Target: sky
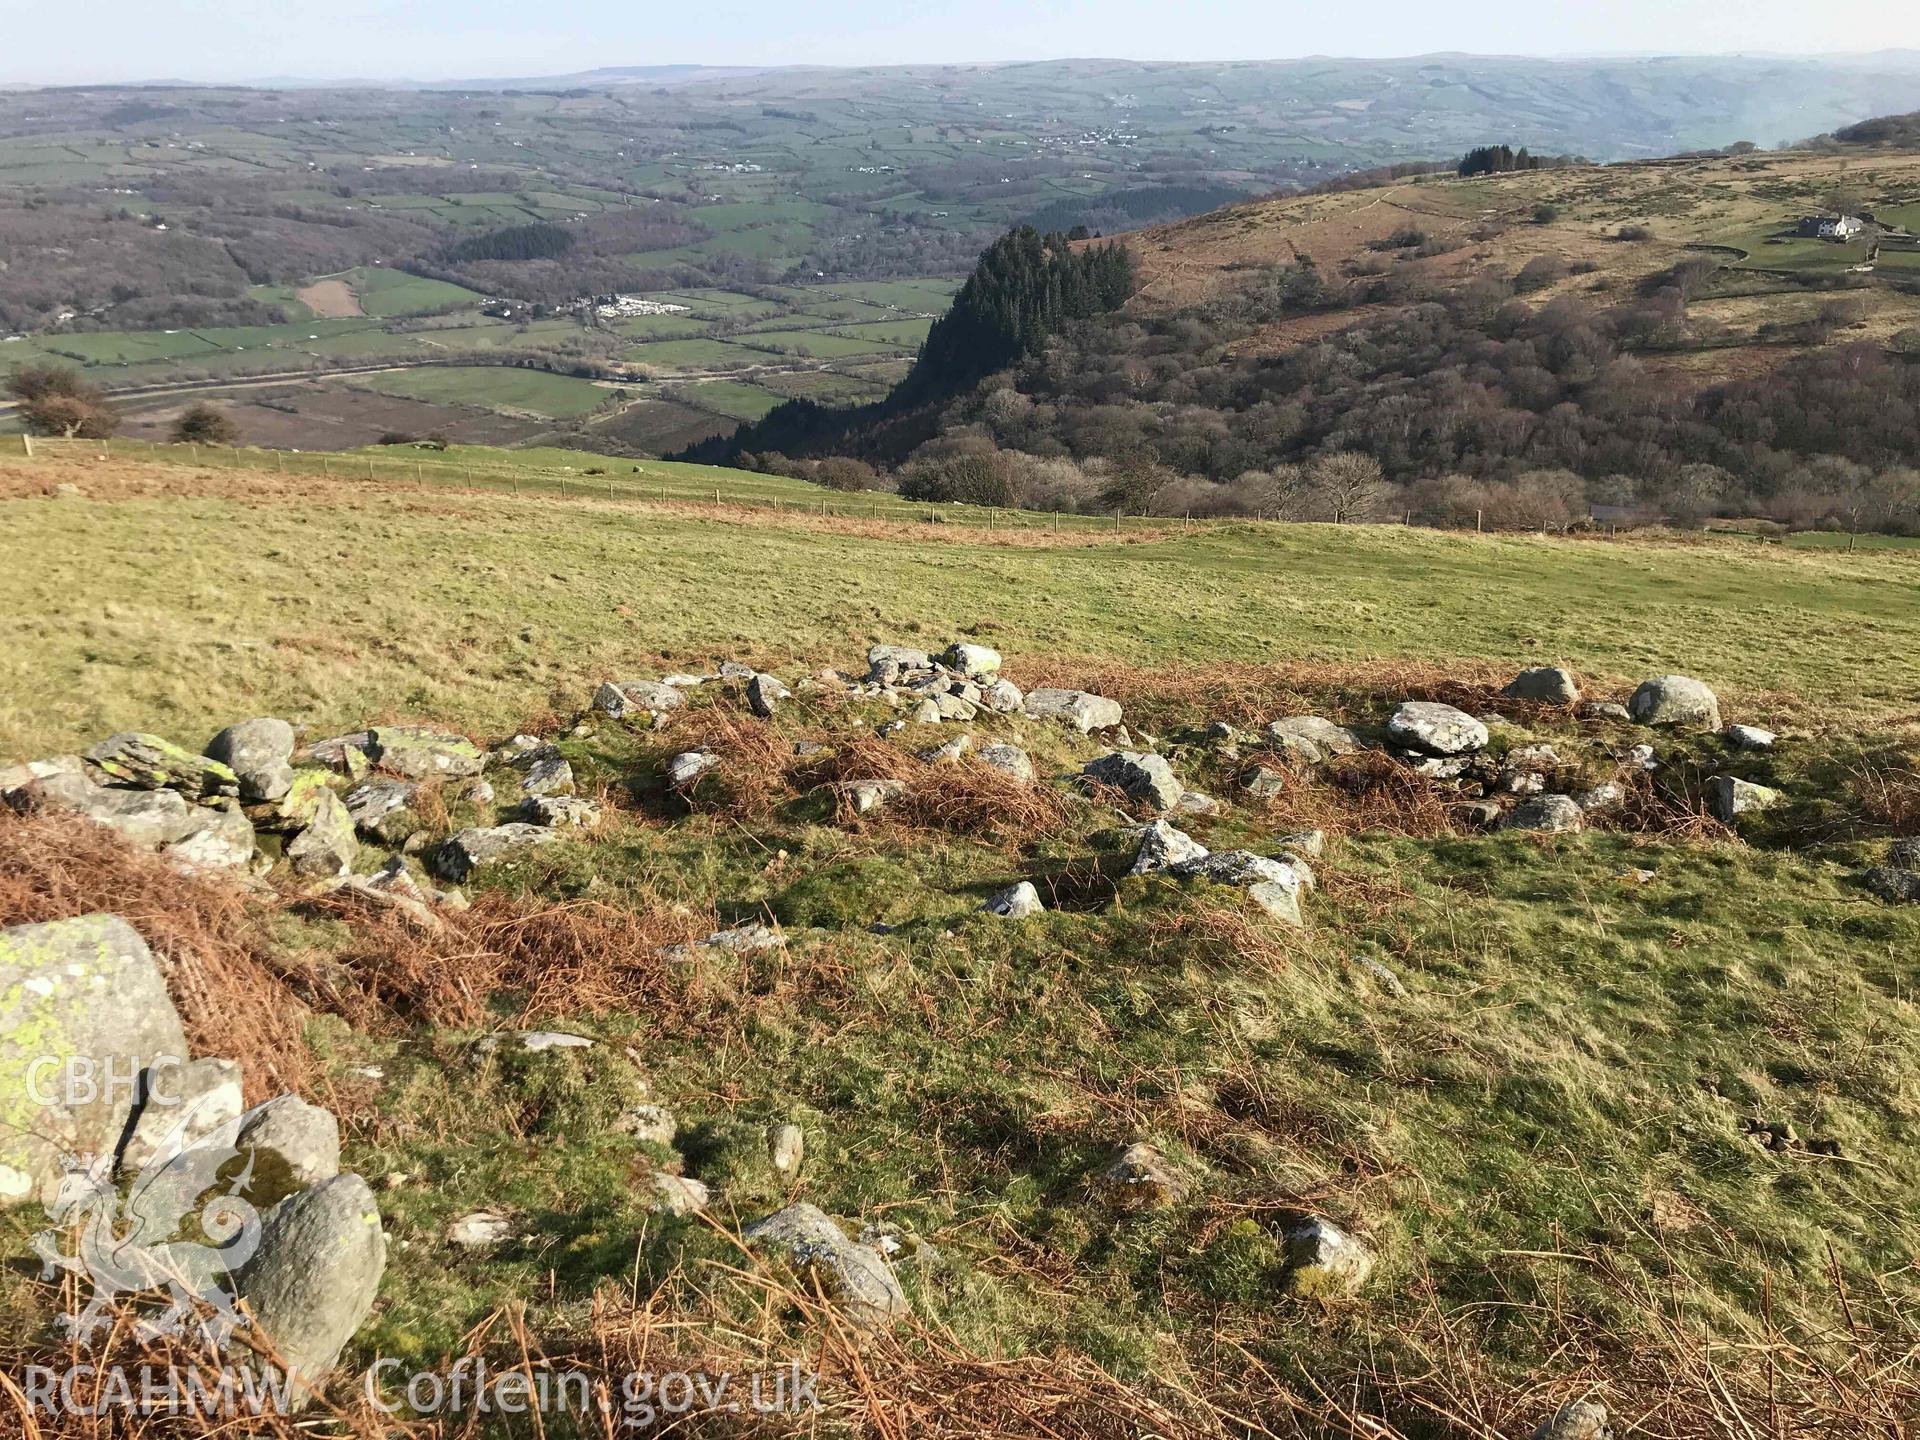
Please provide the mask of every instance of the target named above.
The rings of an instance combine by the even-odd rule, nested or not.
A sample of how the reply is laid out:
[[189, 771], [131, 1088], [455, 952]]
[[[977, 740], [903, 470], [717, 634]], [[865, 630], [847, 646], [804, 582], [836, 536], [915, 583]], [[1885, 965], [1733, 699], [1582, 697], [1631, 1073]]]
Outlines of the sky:
[[1805, 54], [1920, 46], [1920, 6], [1908, 0], [1555, 0], [1521, 7], [1508, 0], [1371, 0], [1363, 6], [1276, 0], [710, 0], [700, 4], [663, 4], [656, 0], [269, 0], [76, 0], [78, 11], [36, 0], [0, 0], [0, 83], [63, 84], [159, 79], [207, 81], [285, 77], [431, 80], [560, 74], [613, 65], [850, 65], [1103, 57], [1142, 60], [1277, 59], [1319, 54], [1361, 57], [1401, 56], [1439, 51], [1543, 55], [1763, 52]]

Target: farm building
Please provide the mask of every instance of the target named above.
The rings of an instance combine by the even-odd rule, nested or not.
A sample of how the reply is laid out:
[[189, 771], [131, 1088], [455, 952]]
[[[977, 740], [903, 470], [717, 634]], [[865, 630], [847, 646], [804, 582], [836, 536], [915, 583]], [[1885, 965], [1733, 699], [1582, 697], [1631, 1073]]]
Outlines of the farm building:
[[1813, 216], [1802, 218], [1797, 228], [1797, 233], [1802, 236], [1844, 242], [1850, 240], [1865, 228], [1864, 222], [1854, 216], [1842, 215], [1838, 216]]

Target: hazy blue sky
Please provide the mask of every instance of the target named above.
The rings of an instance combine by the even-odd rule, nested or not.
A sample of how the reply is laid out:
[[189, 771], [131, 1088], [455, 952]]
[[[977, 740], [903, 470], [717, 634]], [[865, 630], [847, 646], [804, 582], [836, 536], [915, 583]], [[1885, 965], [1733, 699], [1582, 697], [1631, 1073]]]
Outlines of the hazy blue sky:
[[608, 64], [841, 64], [1038, 59], [1093, 55], [1137, 59], [1258, 59], [1307, 55], [1386, 56], [1443, 50], [1541, 54], [1766, 51], [1804, 54], [1920, 45], [1920, 7], [1908, 0], [1809, 3], [1805, 0], [1567, 0], [1528, 6], [1508, 0], [1371, 0], [1364, 4], [1276, 3], [1272, 0], [774, 0], [712, 0], [699, 4], [632, 0], [258, 0], [75, 0], [76, 8], [34, 0], [0, 0], [0, 81], [57, 83], [145, 78], [225, 79], [266, 76], [443, 78], [564, 73]]

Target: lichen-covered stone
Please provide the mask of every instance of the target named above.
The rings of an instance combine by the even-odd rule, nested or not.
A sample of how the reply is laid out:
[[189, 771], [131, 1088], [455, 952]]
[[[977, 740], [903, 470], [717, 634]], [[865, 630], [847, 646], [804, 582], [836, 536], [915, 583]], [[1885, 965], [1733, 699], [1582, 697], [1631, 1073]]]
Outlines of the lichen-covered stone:
[[1664, 675], [1644, 681], [1630, 697], [1627, 708], [1632, 721], [1640, 724], [1717, 730], [1721, 728], [1721, 716], [1717, 697], [1712, 689], [1697, 679], [1680, 675]]
[[306, 825], [285, 847], [286, 859], [295, 873], [308, 878], [331, 878], [349, 873], [358, 849], [354, 820], [341, 798], [330, 790], [322, 790], [315, 798], [311, 815]]
[[61, 1175], [61, 1151], [111, 1155], [121, 1138], [134, 1101], [136, 1079], [150, 1064], [187, 1059], [187, 1043], [161, 970], [142, 938], [121, 917], [100, 914], [0, 930], [0, 1204], [42, 1195]]
[[552, 842], [557, 838], [556, 831], [548, 827], [519, 821], [492, 827], [476, 827], [463, 830], [450, 837], [431, 853], [429, 864], [435, 873], [453, 883], [463, 883], [473, 875], [507, 861], [531, 848]]
[[1122, 721], [1122, 708], [1117, 701], [1083, 691], [1057, 688], [1042, 688], [1028, 692], [1023, 698], [1022, 709], [1029, 718], [1062, 720], [1083, 734], [1118, 726]]
[[883, 1324], [906, 1314], [910, 1308], [901, 1286], [879, 1251], [849, 1238], [824, 1212], [809, 1203], [794, 1204], [743, 1228], [743, 1237], [754, 1247], [775, 1256], [803, 1278], [818, 1282], [822, 1291], [857, 1323], [869, 1326]]
[[1370, 1249], [1330, 1221], [1316, 1217], [1290, 1230], [1285, 1237], [1288, 1261], [1284, 1284], [1290, 1293], [1306, 1298], [1333, 1299], [1353, 1297], [1362, 1289], [1376, 1264]]
[[128, 731], [108, 738], [87, 751], [87, 761], [110, 784], [145, 790], [172, 789], [190, 798], [237, 797], [241, 791], [237, 775], [226, 765], [205, 755], [198, 755], [156, 735]]
[[408, 779], [421, 780], [443, 777], [467, 777], [480, 774], [486, 763], [486, 754], [478, 745], [463, 736], [419, 726], [381, 726], [370, 730], [369, 756], [380, 768]]
[[1386, 729], [1389, 737], [1402, 746], [1432, 756], [1455, 756], [1477, 751], [1485, 747], [1489, 738], [1487, 727], [1477, 719], [1452, 706], [1437, 702], [1410, 701], [1402, 703], [1389, 718]]
[[607, 682], [600, 685], [593, 696], [592, 709], [615, 719], [651, 718], [684, 707], [685, 697], [681, 689], [661, 682], [645, 680], [618, 682]]

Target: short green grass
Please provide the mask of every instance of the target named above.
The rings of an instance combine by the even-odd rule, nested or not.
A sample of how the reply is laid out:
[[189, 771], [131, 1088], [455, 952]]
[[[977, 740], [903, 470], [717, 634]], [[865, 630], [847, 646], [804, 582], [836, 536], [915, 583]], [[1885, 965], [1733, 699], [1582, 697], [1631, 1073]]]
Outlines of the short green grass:
[[[319, 726], [352, 724], [383, 705], [482, 726], [504, 726], [558, 694], [579, 700], [599, 673], [657, 653], [750, 653], [769, 659], [857, 649], [908, 626], [931, 633], [982, 626], [1014, 653], [1128, 657], [1144, 664], [1236, 660], [1481, 657], [1572, 665], [1628, 680], [1676, 670], [1700, 674], [1729, 691], [1783, 691], [1797, 713], [1900, 714], [1920, 687], [1920, 621], [1911, 551], [1795, 551], [1735, 538], [1692, 545], [1479, 537], [1398, 528], [1240, 525], [1109, 545], [1106, 527], [1065, 528], [1054, 547], [916, 539], [925, 510], [877, 496], [871, 507], [908, 527], [883, 537], [782, 528], [776, 517], [700, 518], [590, 498], [601, 483], [635, 499], [654, 494], [652, 475], [678, 495], [728, 494], [805, 505], [825, 491], [772, 477], [651, 464], [590, 482], [580, 471], [609, 466], [602, 458], [563, 451], [518, 455], [532, 481], [536, 466], [577, 466], [567, 500], [381, 491], [253, 504], [211, 497], [114, 503], [10, 500], [0, 553], [16, 577], [14, 640], [0, 666], [0, 756], [70, 748], [117, 729], [148, 724], [194, 736], [266, 707]], [[420, 457], [422, 474], [451, 475], [500, 453], [474, 449]], [[331, 474], [355, 474], [353, 457], [335, 457]]]
[[503, 366], [436, 367], [352, 377], [358, 387], [408, 398], [559, 419], [586, 414], [612, 401], [612, 390], [593, 382], [543, 371]]

